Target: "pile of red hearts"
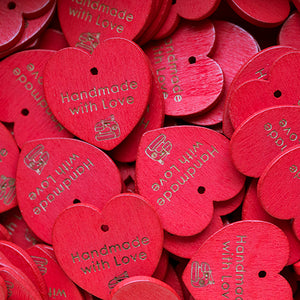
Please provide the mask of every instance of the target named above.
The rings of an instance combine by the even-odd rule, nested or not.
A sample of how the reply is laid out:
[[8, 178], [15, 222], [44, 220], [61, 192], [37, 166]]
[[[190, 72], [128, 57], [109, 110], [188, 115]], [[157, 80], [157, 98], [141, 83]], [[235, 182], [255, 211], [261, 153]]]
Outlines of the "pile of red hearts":
[[255, 0], [147, 0], [141, 5], [135, 1], [51, 0], [15, 1], [0, 4], [1, 27], [0, 32], [0, 122], [0, 299], [24, 300], [29, 299], [115, 300], [144, 299], [174, 300], [211, 299], [300, 299], [300, 114], [300, 38], [300, 1], [278, 0], [269, 1]]

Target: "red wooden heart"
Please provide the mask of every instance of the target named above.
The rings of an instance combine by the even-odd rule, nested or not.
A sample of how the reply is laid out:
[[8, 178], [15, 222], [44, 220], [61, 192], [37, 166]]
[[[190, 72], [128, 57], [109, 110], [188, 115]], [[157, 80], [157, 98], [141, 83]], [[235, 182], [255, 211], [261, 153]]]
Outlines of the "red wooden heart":
[[22, 147], [25, 142], [29, 140], [47, 137], [71, 137], [72, 135], [64, 129], [64, 128], [56, 119], [50, 110], [45, 98], [43, 87], [43, 73], [46, 63], [53, 55], [55, 51], [39, 50], [31, 50], [20, 52], [9, 57], [2, 61], [0, 65], [2, 70], [0, 77], [3, 86], [0, 92], [0, 103], [5, 109], [0, 110], [0, 120], [7, 122], [14, 122], [14, 135], [19, 146]]
[[199, 23], [183, 22], [171, 36], [163, 40], [148, 44], [144, 49], [150, 60], [162, 89], [165, 101], [165, 114], [175, 116], [185, 116], [199, 113], [206, 110], [213, 105], [220, 94], [223, 86], [223, 75], [220, 66], [214, 61], [206, 56], [211, 50], [214, 44], [215, 34], [213, 24], [209, 20]]
[[257, 53], [259, 49], [256, 41], [251, 34], [240, 27], [232, 23], [224, 21], [213, 21], [216, 33], [216, 38], [213, 50], [209, 56], [220, 65], [224, 76], [224, 82], [223, 91], [214, 107], [206, 113], [192, 118], [184, 119], [188, 122], [197, 125], [207, 126], [208, 125], [214, 125], [222, 122], [226, 95], [227, 95], [231, 84], [235, 75], [240, 69], [243, 64], [253, 55]]
[[51, 244], [51, 236], [52, 228], [57, 217], [63, 209], [72, 204], [82, 202], [92, 204], [102, 209], [108, 199], [121, 192], [121, 180], [119, 172], [116, 166], [110, 158], [98, 148], [84, 142], [72, 139], [61, 139], [49, 139], [35, 140], [25, 144], [21, 152], [17, 173], [17, 193], [19, 206], [24, 219], [36, 235], [44, 241]]
[[1, 223], [5, 226], [8, 231], [11, 238], [9, 239], [10, 241], [24, 249], [26, 249], [34, 245], [39, 242], [41, 242], [40, 240], [32, 231], [28, 226], [24, 220], [18, 208], [18, 207], [15, 208], [10, 210], [1, 215]]
[[[56, 5], [56, 1], [49, 1], [50, 5], [51, 5], [48, 11], [43, 15], [37, 18], [33, 19], [24, 19], [25, 28], [20, 38], [17, 42], [17, 43], [8, 49], [1, 51], [0, 52], [0, 58], [2, 58], [21, 49], [25, 48], [25, 47], [30, 45], [34, 40], [36, 40], [38, 34], [44, 30], [49, 23], [54, 13]], [[30, 4], [32, 2], [26, 1]]]
[[289, 247], [287, 239], [283, 232], [277, 227], [271, 223], [256, 221], [241, 221], [229, 225], [220, 230], [209, 238], [192, 258], [184, 271], [183, 278], [185, 284], [193, 296], [197, 299], [220, 299], [224, 298], [233, 299], [267, 299], [269, 300], [274, 299], [274, 293], [278, 299], [292, 299], [292, 292], [288, 283], [283, 277], [278, 274], [285, 265], [288, 259]]
[[279, 39], [279, 44], [281, 45], [294, 47], [298, 49], [300, 48], [300, 44], [298, 39], [300, 32], [300, 16], [299, 12], [296, 12], [290, 16], [285, 22], [281, 28], [278, 39]]
[[110, 156], [114, 159], [121, 162], [132, 162], [136, 160], [137, 152], [141, 137], [145, 132], [151, 130], [162, 127], [164, 120], [164, 101], [162, 93], [156, 78], [154, 74], [152, 76], [153, 80], [153, 84], [148, 105], [141, 119], [138, 124], [122, 143], [120, 144], [110, 152]]
[[182, 286], [179, 277], [175, 271], [173, 266], [170, 264], [169, 264], [166, 276], [163, 281], [172, 288], [174, 289], [179, 296], [179, 299], [184, 299], [184, 296]]
[[236, 75], [231, 84], [228, 92], [226, 98], [223, 119], [223, 132], [227, 137], [231, 137], [234, 131], [229, 115], [229, 107], [231, 99], [232, 93], [243, 83], [249, 80], [254, 79], [259, 79], [268, 80], [270, 68], [274, 62], [280, 57], [285, 54], [296, 49], [284, 46], [273, 46], [265, 49], [259, 52], [250, 59], [244, 64]]
[[174, 126], [150, 131], [144, 134], [139, 147], [136, 165], [136, 183], [139, 193], [149, 199], [159, 215], [165, 230], [173, 234], [181, 236], [190, 236], [201, 232], [209, 223], [213, 214], [213, 201], [222, 201], [230, 199], [239, 193], [243, 186], [245, 177], [238, 172], [232, 164], [229, 152], [229, 141], [222, 135], [212, 130], [194, 126]]
[[162, 249], [163, 233], [159, 219], [154, 210], [145, 202], [144, 198], [136, 194], [121, 194], [110, 200], [100, 213], [99, 208], [86, 204], [80, 204], [66, 208], [57, 219], [53, 231], [53, 245], [56, 257], [60, 265], [66, 273], [77, 285], [98, 297], [107, 299], [110, 291], [118, 282], [128, 277], [139, 275], [151, 276], [157, 265], [161, 255]]
[[268, 222], [272, 223], [280, 228], [284, 232], [288, 239], [290, 247], [289, 258], [287, 264], [290, 265], [294, 263], [300, 259], [300, 242], [295, 235], [292, 228], [292, 225], [289, 220], [280, 220], [273, 217], [266, 212], [263, 208], [258, 198], [257, 193], [257, 180], [253, 180], [250, 185], [248, 189], [243, 203], [242, 212], [242, 220], [259, 220]]
[[232, 137], [230, 145], [231, 147], [231, 153], [234, 164], [239, 171], [247, 176], [259, 178], [270, 161], [276, 156], [294, 145], [299, 144], [300, 138], [300, 126], [299, 122], [300, 112], [300, 106], [290, 106], [278, 106], [270, 107], [255, 113], [247, 119], [237, 128]]
[[65, 298], [75, 300], [83, 300], [83, 297], [75, 285], [67, 276], [58, 264], [56, 260], [49, 254], [47, 250], [43, 249], [40, 245], [36, 245], [26, 250], [38, 267], [45, 280], [47, 286], [49, 298], [57, 299], [61, 299]]
[[280, 24], [288, 17], [290, 9], [289, 0], [275, 0], [271, 1], [257, 0], [227, 0], [227, 1], [235, 12], [244, 19], [249, 22], [257, 26], [266, 27], [274, 27]]
[[142, 116], [147, 105], [152, 81], [148, 62], [143, 52], [131, 41], [116, 38], [107, 40], [97, 47], [91, 56], [78, 49], [68, 48], [60, 50], [49, 60], [44, 73], [44, 86], [46, 98], [52, 111], [57, 118], [70, 132], [96, 146], [106, 150], [110, 150], [117, 146], [133, 130]]
[[16, 206], [17, 204], [16, 194], [15, 187], [17, 163], [19, 158], [19, 150], [13, 137], [6, 127], [0, 122], [0, 171], [1, 169], [0, 178], [0, 212], [6, 211]]
[[266, 167], [258, 182], [258, 196], [265, 210], [274, 217], [280, 219], [294, 219], [293, 226], [294, 232], [300, 241], [300, 203], [299, 199], [300, 179], [300, 145], [291, 148], [275, 157]]
[[135, 299], [152, 300], [150, 299], [171, 300], [181, 300], [180, 296], [175, 292], [175, 290], [165, 283], [157, 279], [151, 277], [143, 276], [135, 276], [130, 278], [126, 279], [118, 284], [114, 289], [111, 294], [109, 299], [112, 300]]
[[61, 26], [66, 38], [71, 46], [76, 46], [76, 44], [79, 40], [81, 35], [87, 33], [99, 33], [101, 41], [113, 37], [120, 37], [132, 40], [137, 39], [144, 29], [148, 22], [151, 15], [152, 6], [154, 1], [150, 0], [144, 1], [142, 6], [135, 1], [131, 1], [117, 0], [113, 2], [106, 0], [100, 2], [95, 2], [76, 0], [58, 0], [58, 14]]
[[298, 83], [300, 79], [300, 74], [298, 70], [300, 66], [300, 52], [291, 52], [282, 56], [275, 61], [270, 69], [269, 78], [268, 80], [250, 80], [241, 85], [231, 96], [229, 111], [231, 121], [234, 128], [237, 128], [244, 120], [257, 111], [275, 105], [298, 105], [300, 96], [300, 87]]

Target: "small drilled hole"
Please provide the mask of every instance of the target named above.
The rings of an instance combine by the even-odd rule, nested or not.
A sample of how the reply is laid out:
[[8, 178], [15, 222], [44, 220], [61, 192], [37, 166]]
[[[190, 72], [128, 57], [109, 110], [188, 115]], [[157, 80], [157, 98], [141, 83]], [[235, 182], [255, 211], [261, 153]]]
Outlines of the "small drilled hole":
[[92, 67], [90, 71], [92, 75], [97, 75], [98, 73], [98, 69], [95, 67], [93, 67], [93, 69]]
[[29, 110], [25, 108], [21, 110], [21, 114], [25, 116], [27, 116], [29, 114]]
[[199, 187], [198, 188], [198, 193], [200, 194], [204, 194], [205, 191], [205, 187], [201, 186]]
[[16, 3], [14, 2], [9, 2], [8, 5], [8, 9], [15, 9], [16, 7]]
[[276, 90], [274, 93], [274, 96], [277, 98], [281, 97], [282, 94], [280, 90]]
[[258, 274], [259, 277], [262, 278], [266, 277], [266, 272], [264, 271], [260, 271]]
[[191, 58], [190, 56], [188, 60], [190, 64], [192, 64], [196, 63], [196, 58], [193, 56], [191, 56]]
[[101, 229], [103, 232], [107, 232], [109, 230], [109, 226], [107, 225], [103, 225], [102, 224]]
[[73, 202], [73, 204], [77, 204], [82, 202], [78, 199], [74, 199]]
[[176, 0], [172, 0], [172, 5], [176, 4]]

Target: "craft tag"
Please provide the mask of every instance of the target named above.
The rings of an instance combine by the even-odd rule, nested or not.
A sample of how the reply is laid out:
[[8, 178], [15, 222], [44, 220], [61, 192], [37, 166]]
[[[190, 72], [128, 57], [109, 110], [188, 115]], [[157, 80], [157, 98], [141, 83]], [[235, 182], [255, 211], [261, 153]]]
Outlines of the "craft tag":
[[283, 232], [277, 227], [270, 223], [258, 221], [240, 221], [226, 226], [213, 235], [206, 241], [192, 258], [186, 268], [183, 275], [183, 281], [195, 299], [267, 299], [269, 300], [274, 299], [274, 293], [280, 299], [292, 299], [292, 290], [288, 283], [282, 276], [278, 274], [285, 265], [287, 261], [289, 252], [289, 247], [287, 239]]
[[47, 243], [51, 244], [51, 236], [52, 228], [56, 218], [63, 209], [72, 204], [81, 202], [90, 203], [101, 209], [109, 199], [121, 191], [121, 181], [120, 174], [116, 166], [110, 158], [99, 149], [91, 145], [81, 141], [73, 139], [61, 139], [48, 139], [36, 140], [25, 144], [21, 152], [17, 173], [17, 195], [21, 212], [26, 222], [37, 236]]
[[213, 214], [213, 201], [222, 201], [230, 199], [239, 193], [243, 186], [245, 177], [236, 170], [231, 161], [229, 151], [229, 141], [222, 135], [212, 130], [194, 126], [175, 126], [149, 131], [143, 135], [139, 148], [136, 166], [136, 182], [139, 193], [147, 198], [155, 208], [162, 222], [164, 229], [173, 234], [183, 236], [190, 236], [201, 232], [209, 223]]
[[52, 111], [59, 121], [71, 132], [80, 138], [92, 144], [105, 150], [111, 150], [124, 140], [137, 124], [145, 111], [148, 101], [152, 84], [151, 72], [146, 57], [139, 47], [129, 40], [116, 38], [107, 40], [97, 47], [92, 56], [74, 48], [68, 48], [60, 50], [49, 60], [44, 73], [44, 86], [46, 98]]
[[163, 233], [159, 219], [155, 212], [139, 194], [121, 194], [111, 199], [101, 212], [98, 208], [87, 204], [78, 204], [65, 209], [57, 219], [53, 231], [53, 246], [58, 262], [70, 279], [82, 288], [94, 295], [101, 298], [107, 299], [110, 292], [119, 282], [129, 277], [139, 275], [151, 276], [155, 270], [160, 258], [162, 250]]

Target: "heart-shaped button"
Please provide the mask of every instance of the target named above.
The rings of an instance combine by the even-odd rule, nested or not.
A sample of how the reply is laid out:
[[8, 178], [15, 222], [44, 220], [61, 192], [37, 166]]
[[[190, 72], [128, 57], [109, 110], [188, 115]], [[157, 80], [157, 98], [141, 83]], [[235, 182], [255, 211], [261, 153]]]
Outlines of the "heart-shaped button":
[[1, 123], [0, 124], [0, 178], [0, 212], [6, 211], [16, 206], [17, 204], [15, 186], [16, 178], [16, 174], [17, 164], [19, 157], [19, 150], [13, 137], [7, 128]]
[[162, 250], [163, 233], [159, 219], [155, 212], [139, 194], [121, 194], [110, 200], [100, 213], [99, 208], [86, 204], [79, 204], [66, 208], [57, 219], [53, 231], [53, 246], [58, 262], [65, 272], [75, 283], [95, 296], [106, 299], [114, 286], [120, 281], [128, 277], [139, 275], [151, 276], [155, 270], [160, 258]]
[[227, 0], [227, 1], [234, 11], [241, 17], [247, 21], [257, 26], [266, 27], [273, 27], [277, 26], [283, 22], [288, 16], [290, 11], [290, 7], [289, 0], [275, 0], [271, 2], [267, 2], [262, 0]]
[[300, 44], [298, 38], [298, 37], [300, 33], [300, 16], [299, 12], [295, 12], [287, 19], [281, 28], [278, 38], [280, 46], [281, 45], [294, 47], [298, 49], [300, 48]]
[[273, 64], [270, 69], [268, 80], [251, 80], [244, 83], [232, 93], [229, 109], [229, 114], [233, 127], [236, 128], [247, 118], [255, 112], [268, 107], [278, 105], [298, 105], [300, 97], [300, 87], [298, 83], [300, 76], [298, 70], [300, 66], [300, 52], [290, 52], [277, 59]]
[[280, 57], [287, 53], [296, 50], [292, 47], [280, 46], [271, 46], [259, 52], [250, 59], [241, 67], [239, 71], [236, 75], [231, 84], [228, 92], [226, 98], [223, 119], [223, 131], [226, 136], [230, 138], [234, 131], [229, 115], [229, 107], [232, 93], [243, 83], [252, 79], [259, 79], [268, 80], [270, 68], [275, 61]]
[[258, 182], [258, 197], [264, 208], [269, 214], [278, 219], [294, 219], [293, 226], [294, 232], [300, 241], [300, 204], [299, 200], [300, 178], [300, 145], [291, 148], [275, 157], [266, 167]]
[[215, 102], [222, 91], [223, 83], [223, 74], [219, 65], [213, 60], [206, 56], [212, 49], [215, 38], [215, 33], [213, 25], [211, 21], [207, 20], [200, 23], [183, 22], [172, 35], [163, 40], [147, 44], [144, 50], [150, 59], [164, 95], [165, 103], [165, 114], [173, 116], [185, 116], [199, 113], [209, 109]]
[[111, 293], [110, 300], [135, 299], [153, 299], [154, 295], [157, 299], [164, 300], [178, 300], [182, 299], [176, 292], [176, 291], [167, 284], [157, 279], [151, 277], [143, 276], [136, 276], [126, 279], [118, 284]]
[[44, 88], [47, 101], [56, 118], [73, 134], [86, 141], [105, 150], [111, 150], [124, 140], [137, 124], [142, 116], [147, 105], [152, 84], [151, 73], [147, 59], [139, 47], [131, 41], [118, 38], [114, 38], [105, 41], [97, 47], [91, 56], [78, 49], [68, 48], [60, 50], [49, 60], [44, 73]]
[[149, 200], [155, 208], [162, 222], [164, 229], [170, 233], [181, 236], [190, 236], [201, 232], [209, 223], [213, 214], [213, 201], [221, 201], [228, 200], [238, 194], [243, 187], [245, 177], [236, 170], [231, 161], [229, 150], [229, 140], [222, 135], [212, 130], [195, 126], [175, 126], [149, 131], [143, 135], [140, 143], [136, 165], [136, 183], [138, 192]]
[[113, 2], [106, 0], [99, 2], [82, 1], [78, 0], [58, 0], [58, 15], [62, 29], [70, 45], [75, 46], [80, 40], [81, 35], [88, 33], [99, 33], [101, 41], [113, 37], [119, 37], [134, 40], [138, 38], [145, 28], [144, 28], [148, 23], [153, 7], [153, 0], [144, 1], [142, 6], [134, 1], [117, 0]]
[[183, 278], [185, 284], [195, 299], [267, 299], [269, 300], [274, 299], [274, 293], [278, 299], [292, 299], [292, 290], [288, 283], [282, 276], [278, 274], [285, 265], [288, 259], [289, 247], [287, 239], [283, 232], [277, 227], [270, 223], [258, 221], [240, 221], [226, 226], [210, 237], [202, 246], [192, 258], [184, 271]]
[[252, 115], [247, 119], [237, 128], [232, 137], [230, 145], [232, 158], [235, 165], [239, 171], [247, 176], [259, 178], [270, 161], [276, 156], [286, 150], [290, 147], [300, 143], [300, 126], [299, 122], [300, 112], [300, 106], [290, 106], [276, 106], [267, 108]]
[[7, 122], [14, 122], [14, 137], [21, 148], [25, 142], [29, 140], [48, 137], [71, 137], [72, 135], [58, 122], [48, 106], [43, 89], [43, 73], [46, 63], [53, 55], [55, 51], [39, 50], [30, 50], [17, 53], [7, 58], [1, 62], [1, 73], [0, 78], [3, 86], [0, 92], [0, 103], [6, 109], [2, 109], [0, 113], [0, 120]]
[[73, 139], [48, 139], [36, 140], [26, 143], [21, 152], [17, 173], [17, 193], [19, 206], [24, 219], [36, 235], [44, 241], [51, 244], [51, 232], [56, 218], [64, 208], [72, 204], [81, 202], [93, 204], [101, 209], [110, 198], [120, 193], [121, 189], [121, 181], [120, 174], [116, 166], [110, 158], [103, 152], [99, 149], [91, 145], [81, 141]]

